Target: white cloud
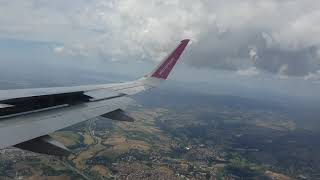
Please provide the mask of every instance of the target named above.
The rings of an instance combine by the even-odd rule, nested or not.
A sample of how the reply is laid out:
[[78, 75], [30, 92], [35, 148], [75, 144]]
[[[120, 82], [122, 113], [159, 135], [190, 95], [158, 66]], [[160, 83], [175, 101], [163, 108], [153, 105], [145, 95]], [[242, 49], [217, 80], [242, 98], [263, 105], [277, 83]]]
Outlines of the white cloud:
[[[13, 0], [0, 0], [0, 37], [29, 40], [48, 41], [63, 45], [63, 47], [54, 47], [54, 53], [62, 53], [74, 56], [101, 57], [105, 59], [121, 61], [138, 60], [159, 61], [178, 41], [184, 38], [191, 38], [194, 44], [189, 52], [197, 55], [188, 57], [190, 64], [200, 67], [225, 68], [234, 70], [241, 75], [257, 75], [261, 69], [286, 76], [288, 72], [296, 72], [290, 69], [296, 66], [288, 64], [286, 70], [282, 65], [290, 62], [289, 57], [282, 54], [308, 49], [315, 49], [320, 53], [320, 1], [310, 0], [299, 1], [259, 0], [245, 0], [241, 1], [235, 0], [226, 1], [214, 0], [116, 0], [83, 0], [73, 1], [57, 0], [53, 1], [47, 0], [31, 0], [27, 1]], [[318, 55], [315, 59], [311, 54], [309, 60], [300, 59], [305, 62], [307, 68], [299, 75], [315, 71], [315, 65], [320, 59]], [[260, 40], [264, 43], [266, 48], [275, 49], [281, 51], [280, 56], [265, 58]], [[255, 47], [250, 49], [249, 55], [254, 63], [248, 61], [248, 46]], [[263, 66], [257, 66], [257, 60]], [[290, 52], [282, 52], [282, 48]], [[220, 63], [224, 66], [216, 66]]]
[[315, 46], [320, 46], [320, 37], [316, 34], [319, 34], [320, 30], [320, 6], [319, 9], [317, 9], [302, 15], [293, 20], [286, 23], [286, 26], [273, 33], [273, 35], [275, 39], [282, 47], [292, 49], [297, 49]]
[[242, 69], [237, 71], [237, 74], [243, 76], [249, 76], [249, 77], [258, 75], [260, 73], [258, 69], [255, 67], [251, 67], [247, 69]]
[[67, 48], [64, 46], [57, 46], [53, 48], [53, 52], [57, 54], [63, 55], [78, 56], [89, 56], [88, 47], [84, 46], [86, 45], [80, 44], [72, 44], [74, 45], [69, 45], [69, 47]]
[[64, 53], [65, 49], [65, 47], [63, 46], [56, 46], [58, 47], [54, 47], [53, 51], [55, 52], [53, 53], [60, 54]]
[[312, 73], [308, 73], [308, 75], [304, 76], [304, 80], [306, 80], [319, 81], [320, 79], [320, 69], [319, 71]]
[[281, 79], [288, 79], [287, 70], [288, 72], [288, 66], [289, 65], [286, 64], [282, 65], [279, 69], [278, 73], [278, 77]]
[[249, 55], [251, 59], [253, 62], [254, 63], [256, 63], [259, 57], [258, 55], [257, 48], [255, 47], [249, 47]]
[[274, 41], [272, 36], [269, 34], [265, 32], [264, 33], [263, 31], [262, 36], [266, 43], [267, 47], [269, 47], [269, 48], [273, 46], [274, 45]]

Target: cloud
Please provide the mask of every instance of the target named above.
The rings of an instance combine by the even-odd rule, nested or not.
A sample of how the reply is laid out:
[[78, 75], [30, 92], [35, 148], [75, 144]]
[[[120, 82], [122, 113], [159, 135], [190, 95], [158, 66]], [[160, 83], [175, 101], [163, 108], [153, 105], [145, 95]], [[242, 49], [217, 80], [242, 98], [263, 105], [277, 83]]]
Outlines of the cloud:
[[319, 70], [314, 73], [308, 73], [308, 75], [304, 76], [305, 81], [306, 80], [319, 81], [320, 79], [320, 70]]
[[276, 41], [280, 44], [282, 48], [288, 48], [292, 50], [295, 50], [303, 48], [315, 47], [320, 45], [320, 37], [315, 35], [320, 32], [320, 23], [319, 25], [320, 19], [320, 9], [316, 9], [314, 10], [306, 13], [289, 22], [286, 27], [284, 27], [277, 31], [273, 33], [273, 36]]
[[259, 74], [260, 73], [258, 69], [255, 67], [251, 67], [247, 69], [239, 70], [238, 69], [237, 74], [243, 76], [255, 76]]
[[257, 75], [261, 72], [269, 72], [286, 77], [294, 76], [305, 77], [311, 74], [316, 74], [320, 69], [318, 65], [320, 60], [320, 2], [312, 0], [298, 1], [285, 0], [281, 1], [275, 0], [245, 0], [241, 1], [235, 0], [226, 1], [214, 0], [201, 0], [197, 1], [189, 0], [94, 0], [90, 1], [80, 0], [76, 2], [59, 0], [54, 1], [42, 0], [21, 1], [17, 0], [0, 0], [0, 37], [54, 42], [64, 46], [54, 48], [54, 53], [64, 53], [74, 56], [83, 56], [105, 59], [121, 61], [139, 60], [146, 61], [159, 61], [180, 40], [184, 38], [191, 38], [194, 42], [185, 56], [185, 60], [188, 65], [200, 68], [221, 69], [233, 71], [241, 75]]
[[288, 64], [285, 64], [283, 65], [279, 68], [278, 74], [280, 79], [287, 79], [288, 77], [287, 73], [288, 74], [287, 70], [288, 72]]
[[58, 47], [54, 47], [53, 51], [55, 52], [53, 53], [60, 54], [64, 53], [65, 49], [65, 47], [63, 46], [56, 46]]
[[251, 59], [253, 62], [253, 63], [257, 62], [258, 58], [259, 58], [258, 53], [256, 47], [249, 47], [249, 55]]

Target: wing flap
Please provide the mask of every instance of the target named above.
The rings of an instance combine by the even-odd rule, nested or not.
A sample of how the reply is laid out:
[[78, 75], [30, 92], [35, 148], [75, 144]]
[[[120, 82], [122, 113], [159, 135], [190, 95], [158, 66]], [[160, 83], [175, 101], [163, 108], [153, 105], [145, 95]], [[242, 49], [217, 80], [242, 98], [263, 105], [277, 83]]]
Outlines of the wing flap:
[[34, 114], [30, 114], [22, 116], [14, 117], [3, 120], [0, 121], [0, 149], [11, 146], [52, 133], [56, 131], [76, 124], [92, 118], [97, 117], [108, 112], [110, 112], [120, 108], [125, 108], [128, 104], [132, 102], [131, 98], [123, 97], [113, 99], [94, 102], [90, 102], [82, 104], [56, 109], [40, 112]]
[[54, 94], [50, 95], [36, 96], [20, 98], [17, 98], [0, 101], [2, 103], [9, 104], [4, 108], [0, 108], [0, 119], [26, 113], [33, 113], [61, 106], [68, 105], [73, 105], [81, 103], [88, 102], [90, 97], [86, 95], [82, 92], [73, 92], [71, 93]]
[[3, 109], [13, 107], [15, 105], [5, 104], [0, 104], [0, 109]]
[[91, 101], [97, 101], [111, 99], [119, 97], [125, 96], [126, 94], [113, 91], [111, 91], [104, 89], [98, 89], [100, 90], [96, 90], [85, 92], [84, 94], [91, 97], [90, 100]]

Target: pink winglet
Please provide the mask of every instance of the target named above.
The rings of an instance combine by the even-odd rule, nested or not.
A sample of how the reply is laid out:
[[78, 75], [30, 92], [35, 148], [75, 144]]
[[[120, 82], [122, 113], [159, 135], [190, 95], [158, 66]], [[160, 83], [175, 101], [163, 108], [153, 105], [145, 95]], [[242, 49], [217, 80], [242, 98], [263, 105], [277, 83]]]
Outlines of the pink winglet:
[[154, 77], [162, 79], [167, 79], [168, 76], [175, 65], [186, 47], [188, 44], [190, 40], [188, 39], [184, 39], [186, 40], [182, 40], [181, 42], [175, 50], [163, 61], [153, 73], [151, 76]]

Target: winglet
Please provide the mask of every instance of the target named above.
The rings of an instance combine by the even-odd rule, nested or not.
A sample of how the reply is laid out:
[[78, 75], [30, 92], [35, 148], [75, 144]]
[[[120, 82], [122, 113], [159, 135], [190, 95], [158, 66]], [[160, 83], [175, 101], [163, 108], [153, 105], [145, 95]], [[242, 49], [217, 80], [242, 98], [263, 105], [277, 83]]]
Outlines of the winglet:
[[168, 57], [163, 60], [155, 70], [151, 73], [151, 77], [153, 77], [161, 79], [167, 79], [171, 71], [179, 59], [184, 50], [190, 41], [189, 39], [184, 39], [186, 40], [182, 40], [180, 44], [178, 46]]

